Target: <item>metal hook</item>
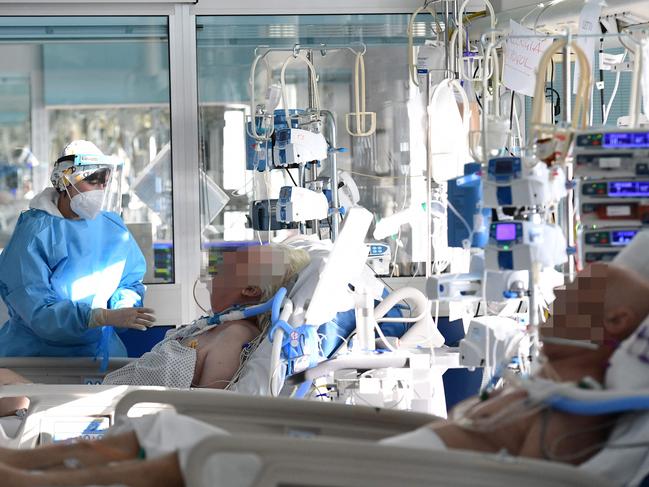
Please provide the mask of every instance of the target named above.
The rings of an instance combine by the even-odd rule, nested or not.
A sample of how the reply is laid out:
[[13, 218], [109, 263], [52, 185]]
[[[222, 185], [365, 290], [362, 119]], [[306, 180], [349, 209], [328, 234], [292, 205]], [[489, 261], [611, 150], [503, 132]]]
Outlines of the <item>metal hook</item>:
[[359, 44], [362, 48], [362, 50], [357, 50], [353, 47], [347, 45], [347, 49], [354, 54], [358, 56], [359, 55], [363, 56], [365, 55], [367, 51], [367, 47], [365, 43], [361, 41]]
[[320, 52], [322, 57], [324, 57], [328, 54], [327, 53], [326, 43], [321, 43], [320, 46]]
[[367, 51], [367, 45], [363, 42], [360, 43], [363, 49], [362, 50], [361, 55], [365, 55]]
[[[255, 57], [259, 55], [260, 48], [261, 49], [270, 49], [270, 46], [268, 45], [259, 45], [255, 47], [254, 52]], [[267, 52], [263, 54], [265, 55], [264, 56], [268, 53]]]
[[293, 49], [293, 57], [296, 58], [299, 56], [300, 50], [300, 45], [297, 43], [295, 43]]

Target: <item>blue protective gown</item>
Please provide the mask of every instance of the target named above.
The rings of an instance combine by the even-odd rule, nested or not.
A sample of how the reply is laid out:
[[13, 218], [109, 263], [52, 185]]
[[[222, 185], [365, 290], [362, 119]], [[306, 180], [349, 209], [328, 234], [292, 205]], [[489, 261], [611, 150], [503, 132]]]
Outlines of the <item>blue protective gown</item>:
[[[30, 209], [21, 215], [8, 245], [0, 255], [0, 295], [8, 307], [10, 319], [0, 329], [0, 356], [96, 356], [102, 328], [88, 330], [91, 310], [98, 307], [112, 309], [142, 305], [144, 290], [142, 282], [146, 267], [145, 259], [121, 218], [115, 213], [103, 212], [92, 220], [72, 220], [52, 215], [39, 209]], [[109, 349], [110, 356], [126, 356], [125, 346], [115, 332], [110, 332]]]

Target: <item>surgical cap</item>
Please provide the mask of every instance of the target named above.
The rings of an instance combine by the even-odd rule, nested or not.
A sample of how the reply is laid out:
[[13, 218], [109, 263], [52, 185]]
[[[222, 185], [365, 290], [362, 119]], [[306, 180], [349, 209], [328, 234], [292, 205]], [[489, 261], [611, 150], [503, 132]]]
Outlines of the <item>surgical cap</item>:
[[93, 143], [85, 140], [75, 140], [67, 145], [63, 150], [60, 157], [55, 163], [50, 179], [53, 186], [59, 191], [64, 191], [68, 185], [77, 183], [99, 170], [110, 168], [110, 166], [105, 164], [75, 164], [75, 155], [96, 156], [103, 161], [104, 155], [100, 149]]

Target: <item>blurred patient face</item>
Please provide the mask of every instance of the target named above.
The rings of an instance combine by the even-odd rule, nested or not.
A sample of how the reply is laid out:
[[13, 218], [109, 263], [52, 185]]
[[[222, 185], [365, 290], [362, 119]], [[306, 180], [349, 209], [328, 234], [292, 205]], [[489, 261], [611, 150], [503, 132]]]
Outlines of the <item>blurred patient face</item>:
[[618, 340], [626, 338], [649, 313], [649, 281], [635, 272], [612, 265], [598, 263], [590, 266], [580, 273], [575, 281], [555, 291], [557, 298], [553, 305], [551, 326], [544, 329], [544, 335], [579, 340], [586, 340], [600, 344], [608, 340]]
[[578, 274], [574, 281], [555, 290], [556, 299], [552, 305], [551, 314], [551, 322], [552, 329], [547, 329], [545, 335], [555, 336], [577, 340], [587, 340], [600, 343], [604, 338], [604, 317], [607, 279], [609, 272], [608, 265], [591, 265]]
[[259, 302], [265, 289], [280, 281], [284, 274], [286, 266], [284, 254], [281, 250], [268, 246], [252, 246], [224, 252], [222, 261], [215, 266], [216, 273], [212, 280], [212, 291], [211, 300], [213, 312], [218, 313], [236, 304], [250, 304]]

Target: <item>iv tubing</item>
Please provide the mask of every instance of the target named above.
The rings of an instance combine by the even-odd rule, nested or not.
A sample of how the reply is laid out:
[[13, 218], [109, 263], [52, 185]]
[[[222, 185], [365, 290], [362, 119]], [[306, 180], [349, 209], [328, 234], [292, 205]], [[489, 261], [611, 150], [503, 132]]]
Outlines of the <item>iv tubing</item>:
[[[575, 43], [570, 44], [577, 57], [579, 64], [581, 74], [575, 104], [573, 110], [572, 125], [573, 129], [584, 127], [588, 119], [588, 112], [590, 88], [592, 77], [590, 66], [587, 57], [581, 48]], [[532, 129], [538, 131], [543, 125], [543, 109], [545, 98], [544, 92], [547, 67], [553, 55], [559, 52], [569, 45], [567, 39], [560, 39], [553, 42], [549, 49], [544, 53], [539, 64], [533, 101], [532, 112]]]
[[[459, 9], [457, 21], [458, 21], [458, 27], [457, 31], [458, 33], [456, 42], [458, 66], [456, 66], [460, 79], [469, 79], [464, 71], [464, 51], [463, 53], [464, 45], [464, 25], [463, 21], [464, 17], [464, 12], [470, 0], [464, 0]], [[491, 30], [494, 30], [496, 25], [496, 19], [494, 9], [489, 0], [483, 0], [490, 17], [490, 24]], [[488, 78], [487, 74], [483, 71], [482, 78]], [[492, 32], [492, 42], [495, 35]], [[483, 69], [488, 69], [486, 63]]]
[[[249, 135], [257, 141], [268, 141], [274, 132], [274, 118], [272, 113], [271, 116], [271, 124], [268, 133], [264, 135], [259, 135], [257, 131], [256, 122], [256, 99], [255, 79], [256, 67], [259, 61], [263, 58], [267, 63], [265, 55], [257, 55], [254, 60], [251, 66], [249, 81], [251, 92], [250, 108], [251, 110], [251, 122], [250, 129], [246, 129]], [[270, 70], [267, 64], [267, 84], [270, 85]]]
[[[365, 75], [364, 52], [356, 53], [354, 73], [354, 96], [355, 112], [347, 114], [345, 118], [346, 126], [346, 130], [348, 134], [354, 137], [362, 137], [372, 135], [376, 129], [376, 112], [366, 112], [366, 88]], [[355, 131], [352, 131], [349, 126], [349, 120], [350, 116], [355, 117], [356, 121]], [[370, 115], [370, 127], [366, 131], [366, 122], [365, 117]]]
[[286, 91], [285, 74], [287, 66], [293, 62], [299, 60], [306, 64], [310, 71], [312, 76], [312, 88], [314, 93], [315, 111], [320, 115], [320, 100], [317, 79], [317, 74], [312, 63], [306, 58], [306, 57], [299, 55], [292, 55], [287, 58], [282, 65], [280, 74], [280, 78], [282, 101], [284, 107], [286, 120], [290, 127], [290, 114], [287, 100]]
[[429, 13], [433, 18], [437, 26], [437, 38], [442, 31], [441, 26], [437, 18], [437, 13], [432, 5], [426, 5], [417, 9], [411, 16], [407, 27], [408, 43], [408, 67], [410, 78], [415, 86], [419, 87], [419, 83], [417, 77], [417, 70], [414, 58], [414, 22], [419, 14], [425, 11]]

